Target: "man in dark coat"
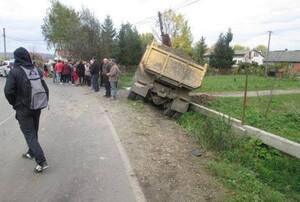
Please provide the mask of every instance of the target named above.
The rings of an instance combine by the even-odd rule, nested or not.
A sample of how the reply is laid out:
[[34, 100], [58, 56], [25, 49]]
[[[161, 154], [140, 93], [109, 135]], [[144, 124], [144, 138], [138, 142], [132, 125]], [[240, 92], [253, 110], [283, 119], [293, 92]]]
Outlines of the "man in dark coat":
[[100, 68], [100, 63], [96, 60], [92, 60], [92, 62], [90, 70], [92, 78], [92, 86], [94, 91], [97, 92], [99, 91], [99, 83], [98, 83]]
[[85, 70], [84, 64], [83, 64], [81, 60], [77, 67], [77, 69], [79, 80], [80, 85], [83, 85], [84, 84]]
[[[21, 47], [14, 51], [14, 56], [15, 60], [14, 67], [10, 72], [7, 78], [4, 91], [8, 102], [12, 105], [16, 112], [16, 118], [19, 122], [20, 128], [24, 135], [26, 141], [29, 148], [27, 152], [23, 154], [23, 158], [31, 159], [35, 158], [37, 164], [35, 168], [35, 172], [41, 172], [48, 167], [43, 151], [38, 141], [39, 117], [40, 119], [41, 109], [32, 110], [30, 107], [31, 97], [31, 93], [28, 93], [28, 89], [24, 87], [28, 81], [24, 69], [29, 70], [34, 73], [35, 71], [30, 55], [26, 49]], [[41, 83], [47, 95], [48, 100], [49, 98], [49, 91], [47, 86], [45, 82], [42, 78], [42, 71], [38, 70], [39, 75], [41, 79]]]

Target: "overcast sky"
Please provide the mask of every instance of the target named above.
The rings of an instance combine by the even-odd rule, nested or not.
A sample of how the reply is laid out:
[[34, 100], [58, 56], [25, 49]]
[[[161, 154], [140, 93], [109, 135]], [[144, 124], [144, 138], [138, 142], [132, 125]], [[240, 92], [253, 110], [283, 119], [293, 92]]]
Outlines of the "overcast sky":
[[[61, 0], [61, 2], [78, 10], [83, 6], [89, 8], [98, 18], [102, 22], [107, 14], [111, 16], [117, 29], [121, 23], [129, 22], [135, 24], [139, 32], [152, 32], [155, 28], [155, 23], [157, 12], [172, 8], [184, 15], [188, 21], [192, 31], [194, 42], [198, 40], [201, 36], [205, 37], [208, 44], [213, 45], [221, 32], [226, 32], [230, 26], [234, 35], [233, 44], [237, 43], [252, 48], [260, 44], [267, 45], [268, 36], [267, 31], [272, 29], [271, 50], [285, 49], [286, 48], [290, 50], [300, 49], [300, 0], [198, 0], [110, 0], [106, 1], [96, 0]], [[1, 33], [4, 26], [6, 28], [7, 42], [7, 50], [12, 51], [18, 47], [22, 46], [30, 50], [47, 53], [53, 53], [53, 50], [48, 50], [41, 33], [41, 26], [47, 10], [50, 5], [50, 0], [0, 0], [0, 21]], [[3, 39], [1, 36], [0, 45], [0, 52], [3, 52]]]

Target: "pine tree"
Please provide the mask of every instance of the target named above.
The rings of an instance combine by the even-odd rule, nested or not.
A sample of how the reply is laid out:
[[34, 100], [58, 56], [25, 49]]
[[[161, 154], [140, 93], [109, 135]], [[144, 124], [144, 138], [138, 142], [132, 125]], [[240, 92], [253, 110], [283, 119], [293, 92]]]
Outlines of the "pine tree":
[[201, 38], [196, 44], [193, 50], [193, 57], [196, 61], [198, 63], [202, 65], [204, 65], [206, 62], [204, 58], [204, 56], [208, 49], [206, 44], [205, 42], [205, 38], [202, 36]]
[[104, 22], [101, 26], [102, 30], [101, 31], [101, 36], [102, 46], [101, 44], [102, 50], [102, 57], [111, 58], [114, 54], [113, 55], [114, 45], [114, 40], [116, 35], [116, 31], [114, 27], [113, 22], [110, 16], [107, 16], [104, 21]]
[[139, 62], [140, 58], [142, 54], [142, 46], [140, 38], [138, 33], [136, 29], [131, 24], [127, 23], [128, 24], [122, 24], [118, 35], [119, 49], [119, 57], [118, 57], [121, 64], [128, 65], [137, 65]]
[[232, 40], [233, 36], [230, 29], [229, 30], [224, 36], [223, 33], [221, 33], [217, 42], [215, 45], [214, 51], [211, 55], [209, 61], [210, 66], [221, 69], [230, 69], [234, 63], [233, 59], [234, 53], [234, 52], [231, 46], [230, 48], [230, 43]]

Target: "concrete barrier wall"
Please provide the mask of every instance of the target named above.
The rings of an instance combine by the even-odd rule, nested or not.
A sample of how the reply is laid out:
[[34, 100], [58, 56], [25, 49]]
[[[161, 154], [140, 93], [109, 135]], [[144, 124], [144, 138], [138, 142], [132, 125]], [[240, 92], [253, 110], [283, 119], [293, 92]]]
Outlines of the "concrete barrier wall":
[[241, 121], [237, 119], [231, 117], [227, 115], [222, 113], [194, 103], [191, 103], [191, 109], [204, 115], [210, 117], [227, 119], [230, 123], [235, 131], [237, 131], [239, 134], [251, 136], [259, 139], [265, 144], [269, 146], [277, 149], [283, 152], [300, 159], [300, 144], [279, 136], [265, 131], [251, 126], [246, 125], [242, 125]]

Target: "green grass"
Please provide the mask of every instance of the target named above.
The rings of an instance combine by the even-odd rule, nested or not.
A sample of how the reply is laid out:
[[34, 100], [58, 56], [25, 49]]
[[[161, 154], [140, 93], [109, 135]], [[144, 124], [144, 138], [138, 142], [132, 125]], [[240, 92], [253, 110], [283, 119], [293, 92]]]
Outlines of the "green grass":
[[[279, 95], [273, 96], [271, 103], [270, 101], [270, 96], [252, 97], [247, 98], [247, 106], [246, 110], [245, 123], [249, 125], [257, 127], [289, 139], [300, 143], [300, 94], [295, 94], [293, 95]], [[241, 119], [242, 115], [242, 108], [243, 98], [218, 98], [208, 103], [208, 107], [224, 113], [236, 118]], [[265, 114], [269, 102], [270, 104], [269, 110], [265, 117]]]
[[121, 73], [121, 75], [119, 79], [119, 84], [121, 88], [131, 87], [133, 79], [134, 73], [132, 72], [124, 72], [126, 73]]
[[[218, 76], [205, 76], [203, 83], [201, 87], [195, 90], [195, 92], [211, 92], [238, 91], [242, 91], [244, 90], [245, 82], [245, 75], [222, 75]], [[300, 80], [294, 79], [285, 79], [267, 78], [260, 76], [249, 75], [248, 82], [248, 90], [253, 90], [251, 91], [259, 90], [263, 90], [272, 89], [273, 86], [274, 88], [275, 89], [287, 89], [300, 88]]]
[[207, 167], [213, 175], [227, 187], [231, 192], [227, 194], [226, 201], [268, 201], [272, 202], [279, 201], [300, 201], [300, 160], [289, 156], [282, 153], [265, 145], [261, 141], [248, 137], [235, 135], [225, 120], [208, 118], [196, 112], [188, 112], [181, 116], [177, 121], [181, 126], [187, 130], [189, 134], [197, 138], [202, 147], [206, 148], [214, 153], [215, 158], [209, 162]]

